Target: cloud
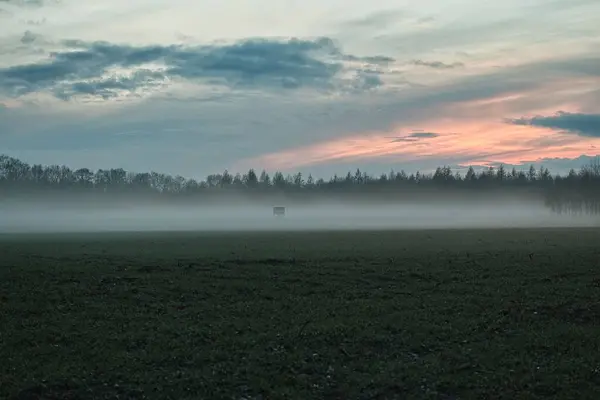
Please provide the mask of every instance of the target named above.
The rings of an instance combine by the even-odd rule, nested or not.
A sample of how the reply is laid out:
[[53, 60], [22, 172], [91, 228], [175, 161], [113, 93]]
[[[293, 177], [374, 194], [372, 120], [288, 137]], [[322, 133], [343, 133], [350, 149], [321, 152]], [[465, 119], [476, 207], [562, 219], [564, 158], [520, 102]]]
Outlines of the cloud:
[[[490, 163], [486, 166], [469, 163], [460, 157], [436, 157], [413, 160], [395, 157], [391, 158], [384, 157], [360, 163], [360, 170], [367, 172], [370, 176], [377, 177], [382, 173], [387, 173], [391, 170], [398, 172], [403, 170], [408, 174], [419, 172], [427, 174], [433, 173], [437, 167], [448, 166], [454, 171], [460, 172], [463, 177], [470, 165], [477, 171], [485, 170], [491, 166], [497, 168], [502, 164], [507, 171], [514, 169], [518, 171], [527, 171], [532, 164], [537, 171], [541, 167], [548, 168], [552, 174], [567, 174], [570, 169], [579, 170], [584, 166], [600, 158], [596, 156], [581, 155], [573, 158], [541, 158], [522, 161], [518, 163]], [[343, 177], [346, 172], [356, 170], [357, 166], [356, 162], [341, 162], [334, 165], [317, 165], [298, 169], [305, 175], [312, 173], [315, 178], [323, 177], [327, 179], [336, 174]]]
[[[1, 88], [13, 96], [51, 89], [53, 93], [61, 92], [60, 86], [69, 86], [68, 95], [58, 96], [64, 99], [80, 94], [91, 95], [97, 92], [88, 89], [102, 81], [106, 81], [101, 92], [107, 94], [115, 89], [133, 91], [138, 87], [170, 78], [175, 78], [231, 87], [278, 88], [286, 89], [308, 87], [326, 90], [367, 90], [384, 84], [377, 74], [369, 73], [364, 64], [374, 66], [393, 62], [393, 58], [382, 56], [361, 57], [345, 53], [328, 38], [309, 40], [292, 38], [287, 40], [265, 39], [247, 39], [230, 44], [194, 46], [172, 45], [134, 46], [97, 42], [90, 43], [74, 40], [65, 41], [66, 49], [53, 53], [50, 60], [0, 69]], [[150, 69], [151, 64], [155, 72], [142, 74], [144, 79], [129, 79], [127, 84], [122, 84], [123, 79], [116, 78], [106, 79], [106, 74], [115, 69], [134, 71], [138, 68]], [[363, 64], [360, 68], [345, 65], [344, 61], [358, 61]], [[25, 41], [29, 42], [35, 40], [33, 34], [26, 34]], [[346, 77], [348, 71], [355, 74]]]
[[507, 122], [517, 125], [524, 125], [548, 128], [555, 130], [572, 133], [585, 137], [589, 137], [600, 138], [600, 114], [590, 114], [572, 113], [560, 111], [551, 116], [537, 116], [530, 118], [509, 119]]
[[[135, 170], [155, 169], [191, 175], [219, 171], [249, 158], [248, 167], [281, 167], [331, 170], [345, 164], [353, 169], [378, 162], [383, 172], [401, 165], [425, 166], [475, 161], [515, 163], [540, 157], [577, 157], [600, 145], [599, 140], [537, 127], [504, 124], [502, 119], [551, 115], [557, 110], [587, 114], [598, 113], [600, 104], [600, 78], [597, 16], [600, 4], [597, 0], [530, 0], [525, 8], [516, 0], [490, 4], [467, 0], [431, 7], [431, 0], [404, 7], [393, 0], [366, 2], [332, 0], [324, 10], [321, 3], [308, 3], [300, 10], [278, 5], [264, 9], [252, 2], [234, 0], [210, 7], [195, 7], [190, 0], [170, 2], [162, 0], [128, 2], [109, 0], [99, 3], [63, 1], [60, 7], [18, 7], [3, 1], [0, 6], [16, 16], [0, 20], [0, 89], [0, 101], [9, 107], [0, 113], [0, 147], [11, 154], [22, 155], [35, 162], [66, 163], [110, 167], [117, 163]], [[20, 42], [26, 28], [40, 35], [28, 46]], [[435, 23], [423, 24], [423, 16], [435, 17]], [[47, 17], [43, 26], [25, 25]], [[176, 135], [166, 134], [168, 129], [185, 129]], [[137, 130], [145, 134], [116, 135]], [[417, 137], [429, 132], [440, 136]], [[62, 38], [79, 39], [61, 43]], [[121, 101], [126, 94], [133, 101]], [[464, 69], [454, 61], [464, 61]], [[423, 127], [423, 133], [410, 130]]]
[[414, 142], [418, 141], [422, 139], [426, 139], [435, 138], [440, 136], [440, 134], [432, 132], [424, 132], [420, 131], [418, 132], [414, 132], [408, 135], [397, 137], [392, 137], [392, 143], [399, 142]]
[[431, 132], [424, 132], [420, 131], [422, 132], [415, 132], [409, 135], [409, 137], [414, 138], [434, 138], [440, 136], [439, 134]]
[[27, 26], [28, 25], [35, 26], [39, 26], [43, 25], [47, 23], [47, 19], [45, 18], [41, 18], [43, 19], [31, 19], [26, 21]]
[[86, 95], [106, 100], [117, 97], [123, 93], [134, 93], [140, 90], [140, 88], [148, 89], [154, 87], [161, 86], [164, 82], [164, 76], [159, 72], [144, 69], [133, 72], [130, 76], [114, 76], [103, 79], [96, 79], [85, 81], [60, 85], [54, 88], [53, 93], [58, 99], [67, 100], [79, 95]]
[[523, 160], [518, 163], [511, 164], [501, 163], [490, 163], [490, 166], [497, 167], [503, 164], [506, 169], [510, 169], [514, 168], [518, 170], [528, 169], [531, 164], [537, 169], [541, 167], [548, 168], [551, 173], [566, 174], [569, 170], [573, 169], [577, 171], [594, 161], [600, 160], [600, 155], [581, 155], [573, 158], [561, 157], [544, 157], [532, 160]]
[[54, 0], [50, 1], [46, 0], [0, 0], [0, 3], [3, 3], [18, 7], [22, 7], [39, 8], [49, 4], [59, 4], [62, 0]]
[[38, 7], [43, 5], [43, 0], [0, 0], [0, 3], [5, 3], [16, 6], [34, 6]]
[[400, 10], [389, 9], [387, 10], [378, 11], [366, 16], [347, 20], [340, 24], [342, 28], [351, 29], [380, 29], [399, 21], [403, 17], [405, 17], [405, 12]]
[[[443, 1], [434, 11], [435, 23], [425, 28], [406, 24], [398, 24], [394, 30], [388, 30], [378, 35], [373, 35], [369, 41], [356, 36], [360, 35], [365, 36], [363, 32], [356, 32], [353, 37], [374, 49], [392, 48], [399, 54], [403, 54], [407, 60], [412, 59], [422, 60], [437, 54], [457, 54], [457, 52], [466, 52], [474, 56], [473, 65], [482, 61], [491, 62], [493, 58], [500, 65], [538, 57], [543, 53], [552, 55], [571, 53], [593, 44], [598, 33], [596, 16], [600, 8], [600, 2], [593, 0], [530, 0], [526, 7], [521, 7], [521, 2], [512, 0], [496, 3], [492, 7], [485, 6], [480, 2], [465, 0], [458, 4]], [[431, 14], [430, 5], [414, 7]], [[528, 20], [528, 29], [523, 28], [522, 20]], [[572, 24], [577, 21], [576, 29]], [[531, 36], [531, 32], [535, 32], [535, 37]]]
[[62, 3], [62, 0], [0, 0], [0, 3], [8, 4], [15, 7], [23, 7], [38, 8], [43, 7], [49, 5], [58, 4]]
[[[283, 96], [279, 92], [265, 93], [223, 91], [225, 97], [219, 98], [220, 92], [202, 93], [195, 92], [158, 94], [140, 102], [126, 102], [94, 108], [72, 103], [57, 103], [49, 107], [43, 105], [13, 108], [0, 119], [0, 147], [14, 151], [31, 148], [36, 138], [70, 132], [70, 137], [54, 141], [56, 147], [73, 142], [85, 142], [94, 136], [102, 137], [110, 132], [136, 130], [150, 131], [152, 137], [157, 129], [174, 127], [188, 129], [189, 133], [172, 140], [146, 142], [136, 149], [123, 149], [119, 154], [144, 169], [171, 170], [174, 157], [181, 160], [181, 173], [192, 174], [231, 168], [236, 161], [250, 159], [245, 167], [291, 168], [335, 165], [341, 155], [357, 166], [391, 153], [388, 165], [398, 162], [399, 153], [405, 153], [405, 162], [411, 157], [422, 162], [455, 156], [457, 160], [467, 162], [472, 159], [511, 162], [546, 155], [572, 157], [587, 153], [587, 144], [571, 149], [580, 138], [573, 135], [571, 144], [550, 145], [528, 144], [523, 141], [547, 135], [542, 128], [522, 127], [508, 129], [501, 119], [507, 116], [519, 117], [525, 113], [544, 113], [543, 109], [567, 109], [556, 105], [556, 89], [548, 83], [564, 82], [570, 94], [562, 99], [564, 104], [581, 97], [572, 88], [589, 88], [596, 80], [578, 72], [582, 64], [598, 65], [596, 60], [574, 58], [568, 62], [560, 60], [495, 70], [490, 73], [463, 77], [451, 83], [412, 88], [398, 91], [378, 91], [367, 96], [320, 97], [299, 95]], [[468, 102], [508, 96], [519, 93], [519, 106], [506, 114], [501, 108], [485, 109]], [[442, 133], [438, 138], [416, 141], [407, 145], [389, 143], [393, 139], [412, 132], [405, 129], [425, 127], [428, 132]], [[355, 145], [353, 137], [365, 135], [374, 131], [383, 138], [380, 142], [368, 137], [352, 151], [348, 149]], [[548, 89], [552, 96], [544, 95], [533, 103], [521, 101], [540, 88]], [[497, 147], [516, 152], [517, 155], [491, 155], [486, 152]], [[29, 157], [33, 160], [51, 153], [41, 149]], [[117, 146], [106, 151], [106, 160], [116, 156]], [[64, 150], [65, 160], [79, 156]], [[338, 140], [335, 144], [322, 151], [319, 147]], [[493, 123], [489, 123], [481, 116], [491, 117]], [[26, 99], [12, 100], [20, 103]], [[506, 100], [510, 105], [516, 100]]]
[[359, 57], [357, 56], [344, 54], [340, 52], [341, 53], [337, 53], [343, 60], [350, 61], [356, 61], [373, 64], [380, 65], [384, 65], [389, 64], [395, 62], [395, 58], [384, 56], [371, 56]]
[[38, 39], [39, 35], [35, 34], [32, 32], [28, 30], [27, 31], [26, 30], [21, 38], [21, 43], [26, 44], [24, 45], [30, 44], [34, 42]]
[[431, 68], [436, 69], [453, 69], [461, 67], [464, 67], [464, 64], [460, 62], [456, 62], [451, 64], [444, 63], [440, 61], [431, 61], [415, 60], [411, 60], [410, 64], [418, 66], [422, 66]]

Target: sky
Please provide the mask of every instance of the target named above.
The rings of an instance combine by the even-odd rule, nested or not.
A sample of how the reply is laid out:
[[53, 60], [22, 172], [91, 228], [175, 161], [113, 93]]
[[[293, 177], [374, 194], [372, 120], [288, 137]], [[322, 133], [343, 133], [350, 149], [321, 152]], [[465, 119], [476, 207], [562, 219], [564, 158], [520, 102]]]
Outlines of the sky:
[[395, 170], [428, 171], [444, 164], [455, 167], [499, 165], [515, 166], [544, 165], [557, 174], [582, 165], [600, 153], [600, 2], [596, 0], [371, 0], [229, 0], [225, 2], [213, 0], [0, 0], [0, 152], [31, 163], [64, 164], [74, 168], [123, 168], [133, 171], [157, 171], [197, 178], [221, 171], [243, 172], [251, 168], [329, 176], [358, 168], [374, 174]]

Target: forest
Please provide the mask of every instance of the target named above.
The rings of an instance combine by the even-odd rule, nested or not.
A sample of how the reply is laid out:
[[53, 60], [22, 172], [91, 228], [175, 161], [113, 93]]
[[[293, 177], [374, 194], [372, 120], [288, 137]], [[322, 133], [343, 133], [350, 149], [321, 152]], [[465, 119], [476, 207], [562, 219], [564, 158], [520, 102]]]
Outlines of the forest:
[[26, 201], [40, 195], [62, 197], [66, 195], [76, 198], [92, 199], [101, 203], [119, 199], [133, 199], [152, 202], [173, 201], [234, 201], [271, 198], [305, 200], [320, 198], [342, 198], [348, 200], [388, 201], [395, 200], [443, 201], [452, 198], [488, 198], [501, 196], [542, 197], [546, 206], [559, 213], [600, 213], [600, 158], [595, 159], [577, 171], [571, 170], [567, 175], [553, 174], [543, 166], [537, 169], [532, 165], [522, 170], [513, 168], [509, 171], [502, 165], [477, 171], [471, 166], [464, 175], [447, 166], [441, 166], [431, 173], [407, 173], [403, 170], [374, 177], [359, 169], [344, 176], [335, 175], [328, 179], [314, 179], [311, 175], [305, 176], [301, 173], [283, 175], [279, 170], [271, 175], [266, 170], [258, 173], [253, 168], [243, 174], [226, 172], [209, 175], [202, 181], [156, 172], [130, 172], [121, 168], [92, 170], [87, 168], [73, 170], [63, 165], [32, 165], [7, 155], [0, 155], [0, 199], [16, 199]]

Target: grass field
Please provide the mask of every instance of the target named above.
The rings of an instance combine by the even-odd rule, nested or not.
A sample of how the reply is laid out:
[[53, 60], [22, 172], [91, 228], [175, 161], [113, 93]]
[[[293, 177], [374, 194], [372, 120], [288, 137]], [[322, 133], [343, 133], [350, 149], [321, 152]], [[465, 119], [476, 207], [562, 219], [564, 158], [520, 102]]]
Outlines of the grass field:
[[543, 230], [257, 233], [176, 233], [0, 236], [0, 399], [393, 399], [546, 399], [550, 398], [597, 399], [600, 392], [600, 229], [549, 229]]

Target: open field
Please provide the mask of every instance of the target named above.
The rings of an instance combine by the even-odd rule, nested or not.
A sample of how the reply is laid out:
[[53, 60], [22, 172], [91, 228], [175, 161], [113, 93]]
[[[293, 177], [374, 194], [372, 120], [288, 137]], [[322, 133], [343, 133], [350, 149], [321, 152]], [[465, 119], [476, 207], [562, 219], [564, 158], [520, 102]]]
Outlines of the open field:
[[106, 233], [70, 235], [0, 235], [0, 399], [6, 399], [309, 399], [471, 399], [561, 398], [596, 399], [600, 390], [600, 229], [563, 229], [236, 233]]

